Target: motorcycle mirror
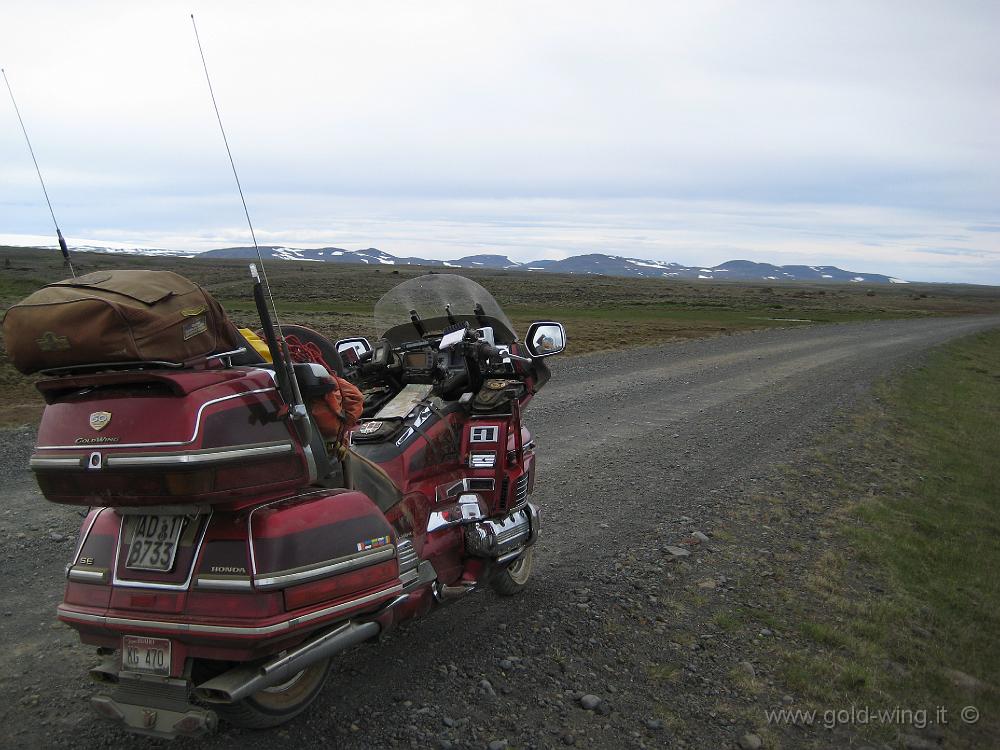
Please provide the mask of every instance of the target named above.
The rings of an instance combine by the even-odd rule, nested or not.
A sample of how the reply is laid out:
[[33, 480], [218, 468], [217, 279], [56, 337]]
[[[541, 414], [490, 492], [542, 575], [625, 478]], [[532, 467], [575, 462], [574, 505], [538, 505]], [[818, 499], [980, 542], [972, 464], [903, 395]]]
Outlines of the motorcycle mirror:
[[337, 341], [335, 346], [338, 354], [344, 355], [345, 353], [354, 352], [352, 357], [349, 353], [344, 361], [359, 361], [366, 355], [372, 351], [372, 347], [366, 338], [358, 337], [344, 339]]
[[541, 321], [530, 324], [525, 339], [525, 345], [531, 355], [537, 358], [550, 356], [564, 351], [567, 339], [564, 327], [561, 323], [549, 321]]

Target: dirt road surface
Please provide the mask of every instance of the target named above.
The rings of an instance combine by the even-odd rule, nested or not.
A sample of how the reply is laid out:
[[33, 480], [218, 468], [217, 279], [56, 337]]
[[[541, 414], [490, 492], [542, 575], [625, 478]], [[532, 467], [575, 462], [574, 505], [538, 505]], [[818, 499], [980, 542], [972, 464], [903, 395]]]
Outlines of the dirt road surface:
[[[516, 599], [501, 599], [486, 590], [390, 634], [379, 646], [362, 646], [341, 657], [320, 700], [307, 714], [277, 731], [251, 732], [224, 727], [207, 740], [174, 742], [173, 747], [313, 748], [694, 747], [734, 747], [764, 708], [794, 701], [768, 673], [768, 640], [785, 634], [714, 628], [708, 614], [721, 603], [754, 608], [769, 571], [766, 529], [753, 524], [713, 535], [727, 507], [748, 497], [778, 464], [800, 460], [811, 439], [830, 427], [877, 379], [918, 360], [921, 351], [954, 337], [1000, 324], [999, 318], [942, 318], [774, 330], [616, 353], [556, 359], [551, 382], [525, 415], [539, 445], [539, 472], [534, 499], [543, 509], [544, 527], [531, 588]], [[2, 432], [0, 474], [4, 495], [0, 511], [0, 747], [159, 747], [159, 742], [128, 736], [92, 715], [86, 701], [93, 690], [85, 672], [97, 659], [53, 615], [80, 518], [78, 509], [49, 505], [39, 496], [27, 467], [34, 432], [25, 429]], [[712, 537], [679, 558], [664, 549], [697, 531]], [[760, 688], [750, 692], [733, 674], [754, 663]], [[811, 539], [806, 520], [801, 538]]]

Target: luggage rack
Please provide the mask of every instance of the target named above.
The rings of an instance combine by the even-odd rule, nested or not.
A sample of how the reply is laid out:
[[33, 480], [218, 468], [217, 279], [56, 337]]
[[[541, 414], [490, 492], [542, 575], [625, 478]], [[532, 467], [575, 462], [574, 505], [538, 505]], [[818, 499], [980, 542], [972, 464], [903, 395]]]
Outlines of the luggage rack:
[[[38, 374], [47, 377], [54, 377], [64, 375], [74, 375], [99, 372], [106, 370], [180, 369], [189, 368], [198, 363], [205, 362], [215, 359], [221, 359], [248, 352], [245, 346], [240, 348], [224, 352], [214, 353], [181, 363], [157, 360], [109, 362], [67, 366], [40, 370]], [[227, 360], [226, 367], [231, 366]]]

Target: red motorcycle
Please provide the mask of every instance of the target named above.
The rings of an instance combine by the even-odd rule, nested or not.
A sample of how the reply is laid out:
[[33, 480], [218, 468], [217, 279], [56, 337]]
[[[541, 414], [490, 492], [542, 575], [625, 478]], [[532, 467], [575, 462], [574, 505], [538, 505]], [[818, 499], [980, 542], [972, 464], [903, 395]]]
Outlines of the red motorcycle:
[[[385, 295], [374, 308], [380, 340], [346, 339], [335, 344], [306, 328], [272, 326], [260, 282], [254, 289], [271, 363], [246, 346], [181, 364], [157, 361], [61, 367], [37, 384], [47, 402], [30, 464], [48, 501], [90, 506], [66, 572], [67, 584], [57, 615], [104, 659], [90, 674], [103, 686], [91, 700], [98, 714], [138, 733], [161, 737], [196, 736], [213, 729], [220, 718], [242, 727], [271, 727], [287, 721], [307, 708], [323, 687], [334, 655], [487, 584], [503, 595], [517, 594], [530, 579], [539, 512], [529, 500], [535, 480], [535, 444], [521, 420], [523, 409], [550, 376], [542, 359], [565, 349], [565, 332], [559, 323], [534, 323], [521, 343], [497, 302], [479, 285], [458, 275], [435, 274], [406, 281]], [[362, 419], [338, 443], [327, 443], [311, 418], [309, 401], [330, 389], [330, 371], [357, 385], [365, 397]]]

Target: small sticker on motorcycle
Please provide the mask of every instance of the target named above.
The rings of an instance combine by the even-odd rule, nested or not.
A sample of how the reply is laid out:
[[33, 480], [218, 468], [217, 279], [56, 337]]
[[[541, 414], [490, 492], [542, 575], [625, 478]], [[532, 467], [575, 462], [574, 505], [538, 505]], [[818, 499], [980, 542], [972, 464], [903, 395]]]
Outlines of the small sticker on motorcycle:
[[357, 551], [364, 551], [388, 545], [390, 542], [390, 537], [387, 535], [359, 542], [357, 545]]
[[183, 340], [187, 340], [208, 331], [207, 317], [201, 316], [192, 319], [182, 325]]
[[382, 426], [382, 421], [376, 421], [370, 421], [362, 423], [357, 429], [358, 434], [369, 435], [378, 431]]

